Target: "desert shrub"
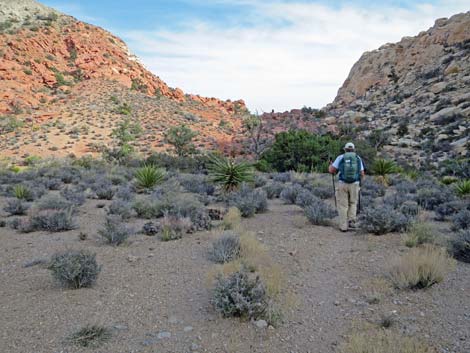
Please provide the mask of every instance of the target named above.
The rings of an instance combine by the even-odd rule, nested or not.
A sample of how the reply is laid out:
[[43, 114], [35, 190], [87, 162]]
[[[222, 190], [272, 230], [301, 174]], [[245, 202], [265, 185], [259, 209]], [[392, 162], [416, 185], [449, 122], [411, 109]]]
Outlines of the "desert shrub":
[[116, 198], [121, 200], [124, 201], [133, 201], [135, 197], [134, 190], [131, 186], [127, 185], [123, 186], [121, 186], [117, 191], [115, 195]]
[[102, 228], [98, 230], [98, 234], [108, 243], [112, 245], [117, 246], [125, 242], [128, 238], [133, 232], [122, 220], [120, 216], [111, 215], [106, 217], [105, 222]]
[[67, 341], [74, 345], [87, 348], [88, 347], [96, 348], [106, 341], [110, 339], [112, 335], [111, 330], [105, 327], [97, 325], [88, 325], [81, 328], [72, 334], [67, 338]]
[[455, 191], [459, 196], [464, 197], [470, 195], [470, 179], [465, 179], [467, 180], [463, 180], [456, 183], [455, 187]]
[[295, 204], [303, 208], [317, 202], [320, 202], [320, 199], [317, 197], [311, 192], [306, 189], [303, 189], [302, 191], [298, 193], [297, 198], [296, 196]]
[[411, 219], [416, 217], [418, 215], [419, 211], [419, 206], [417, 202], [409, 200], [408, 200], [403, 202], [403, 203], [399, 209], [402, 214]]
[[173, 240], [182, 238], [183, 235], [187, 233], [192, 229], [192, 225], [190, 217], [183, 217], [179, 215], [175, 215], [166, 213], [163, 218], [161, 222], [162, 231], [161, 232], [161, 240], [166, 241]]
[[450, 240], [450, 252], [454, 258], [458, 260], [463, 262], [470, 263], [470, 229], [466, 229], [456, 234], [454, 238]]
[[370, 178], [365, 178], [362, 183], [361, 188], [361, 194], [364, 196], [368, 196], [372, 198], [381, 197], [385, 195], [386, 190], [384, 186], [384, 185], [378, 183], [374, 181]]
[[304, 209], [304, 213], [307, 218], [312, 224], [317, 225], [327, 225], [329, 220], [336, 216], [336, 211], [330, 206], [323, 201], [318, 200], [318, 202], [314, 202], [308, 205]]
[[172, 170], [176, 170], [187, 173], [192, 173], [197, 174], [206, 172], [209, 158], [205, 155], [183, 156], [175, 156], [164, 153], [154, 153], [146, 159], [146, 163], [158, 166], [168, 171]]
[[447, 273], [453, 268], [453, 262], [445, 249], [436, 247], [431, 245], [425, 245], [422, 247], [412, 248], [409, 252], [395, 260], [390, 269], [389, 274], [393, 283], [397, 288], [404, 289], [424, 289], [442, 281]]
[[289, 172], [283, 172], [279, 173], [273, 173], [272, 176], [273, 181], [282, 183], [286, 183], [290, 181], [291, 179], [291, 173]]
[[412, 202], [416, 200], [416, 197], [412, 194], [411, 194], [394, 193], [390, 195], [385, 197], [383, 201], [384, 203], [385, 204], [390, 206], [395, 209], [399, 209], [404, 203], [408, 201], [412, 201]]
[[313, 194], [321, 199], [328, 199], [334, 196], [334, 191], [332, 187], [332, 186], [321, 185], [319, 186], [313, 187], [311, 191]]
[[452, 229], [454, 230], [458, 230], [469, 229], [470, 227], [470, 210], [466, 209], [464, 209], [455, 214], [452, 218]]
[[456, 214], [461, 210], [465, 208], [464, 202], [463, 204], [461, 201], [451, 201], [443, 203], [439, 205], [435, 208], [435, 220], [439, 221], [443, 221], [447, 220], [450, 216], [452, 216]]
[[395, 185], [395, 190], [396, 188], [397, 193], [404, 194], [415, 194], [417, 191], [416, 183], [406, 180], [402, 180], [404, 181], [401, 181]]
[[119, 200], [114, 200], [109, 206], [108, 210], [108, 214], [113, 215], [117, 215], [121, 217], [122, 219], [126, 220], [131, 218], [134, 214], [133, 205], [129, 202], [122, 200], [117, 199]]
[[451, 192], [447, 188], [435, 186], [436, 187], [431, 187], [427, 188], [419, 189], [417, 193], [417, 201], [421, 207], [427, 210], [433, 210], [439, 205], [449, 201], [452, 201], [454, 198]]
[[228, 201], [230, 206], [236, 207], [240, 210], [242, 217], [251, 217], [256, 213], [260, 213], [266, 211], [268, 206], [266, 193], [262, 190], [256, 189], [255, 190], [251, 188], [247, 185], [243, 184], [239, 191], [234, 192], [229, 195]]
[[217, 277], [211, 300], [216, 310], [226, 317], [234, 316], [239, 317], [253, 318], [255, 319], [263, 315], [268, 306], [268, 302], [266, 292], [266, 288], [264, 284], [258, 276], [252, 278], [246, 269], [242, 269], [225, 277], [220, 274]]
[[62, 197], [76, 206], [79, 206], [84, 204], [86, 200], [85, 194], [83, 189], [75, 187], [76, 188], [68, 187], [67, 187], [62, 190], [61, 190], [60, 194]]
[[256, 188], [265, 186], [266, 185], [268, 181], [267, 178], [262, 175], [255, 175], [254, 180], [254, 185]]
[[165, 204], [160, 200], [155, 200], [146, 198], [144, 199], [140, 199], [135, 201], [132, 206], [138, 217], [146, 219], [157, 218], [163, 215]]
[[142, 229], [142, 231], [145, 235], [150, 236], [154, 236], [160, 232], [161, 231], [161, 227], [159, 223], [150, 222], [146, 222], [148, 223], [145, 223]]
[[214, 186], [208, 182], [206, 175], [196, 174], [197, 175], [191, 174], [181, 174], [177, 177], [180, 183], [188, 192], [195, 193], [203, 195], [213, 195], [215, 190]]
[[239, 227], [241, 220], [241, 213], [239, 209], [235, 207], [230, 207], [224, 217], [222, 223], [224, 230], [229, 230], [236, 229]]
[[29, 204], [25, 202], [21, 199], [14, 198], [12, 199], [8, 199], [6, 203], [6, 206], [2, 209], [10, 215], [22, 215], [26, 214], [26, 213], [29, 208]]
[[101, 179], [91, 186], [92, 189], [95, 193], [98, 199], [103, 200], [110, 200], [113, 198], [116, 191], [114, 187], [110, 181], [109, 180]]
[[35, 203], [35, 208], [39, 210], [60, 210], [68, 208], [72, 208], [73, 204], [69, 201], [65, 199], [58, 195], [53, 194], [49, 194], [44, 196]]
[[239, 236], [232, 232], [225, 231], [217, 240], [212, 243], [212, 247], [209, 252], [209, 257], [213, 262], [220, 263], [224, 263], [229, 262], [235, 259], [239, 256], [240, 252], [240, 240]]
[[13, 188], [13, 196], [19, 199], [27, 201], [32, 201], [34, 198], [33, 194], [28, 187], [25, 186], [20, 184], [21, 185], [15, 185]]
[[438, 353], [434, 349], [426, 345], [413, 337], [403, 336], [390, 331], [380, 330], [372, 332], [355, 333], [341, 346], [340, 353]]
[[76, 251], [69, 250], [69, 251], [54, 254], [47, 269], [52, 270], [52, 276], [63, 286], [76, 289], [84, 287], [90, 287], [95, 283], [101, 268], [96, 261], [96, 255], [84, 250]]
[[362, 210], [359, 219], [361, 229], [373, 234], [380, 235], [392, 232], [396, 232], [404, 230], [408, 225], [410, 220], [400, 212], [388, 205], [384, 205], [380, 207], [367, 207]]
[[164, 181], [164, 171], [161, 169], [153, 165], [144, 165], [137, 170], [135, 174], [136, 182], [137, 187], [143, 189], [149, 189]]
[[236, 189], [244, 183], [253, 181], [253, 174], [254, 172], [252, 166], [247, 163], [243, 162], [238, 163], [230, 159], [222, 157], [214, 157], [211, 158], [208, 168], [211, 181], [220, 185], [224, 191], [232, 191]]
[[193, 138], [197, 136], [197, 132], [191, 130], [190, 128], [183, 124], [179, 126], [174, 126], [168, 129], [168, 130], [165, 134], [165, 142], [171, 145], [175, 148], [175, 151], [178, 156], [186, 156], [191, 154], [195, 152], [195, 147], [192, 142]]
[[74, 220], [73, 215], [74, 211], [72, 207], [66, 209], [56, 210], [47, 209], [38, 211], [32, 214], [27, 221], [24, 222], [20, 230], [24, 232], [28, 232], [40, 230], [52, 232], [59, 232], [64, 231], [71, 230], [76, 228], [76, 224]]
[[305, 190], [301, 185], [297, 184], [292, 184], [294, 185], [289, 185], [285, 187], [282, 191], [280, 195], [280, 198], [287, 204], [295, 204], [298, 194], [304, 192], [308, 192], [308, 190]]
[[204, 206], [194, 195], [188, 194], [172, 193], [164, 197], [163, 205], [162, 207], [163, 211], [175, 216], [188, 217], [190, 218], [192, 225], [192, 230], [194, 231], [210, 229], [212, 224], [208, 212]]
[[273, 182], [264, 186], [263, 189], [266, 192], [267, 196], [268, 199], [279, 198], [279, 197], [281, 193], [284, 188], [284, 186], [282, 183], [278, 182]]
[[60, 189], [62, 185], [62, 181], [58, 178], [45, 178], [43, 183], [45, 187], [49, 190], [58, 190]]
[[407, 233], [405, 239], [405, 245], [408, 247], [415, 247], [426, 243], [430, 243], [430, 244], [434, 243], [437, 237], [437, 233], [432, 225], [428, 223], [417, 222], [412, 224]]
[[448, 176], [443, 176], [440, 181], [441, 181], [441, 183], [445, 185], [449, 185], [455, 183], [459, 181], [458, 177], [454, 176], [446, 175]]

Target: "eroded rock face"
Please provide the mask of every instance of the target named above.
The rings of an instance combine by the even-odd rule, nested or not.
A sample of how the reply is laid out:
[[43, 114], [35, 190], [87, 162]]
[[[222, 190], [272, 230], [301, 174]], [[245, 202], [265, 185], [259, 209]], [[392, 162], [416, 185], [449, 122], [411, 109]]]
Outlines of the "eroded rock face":
[[[31, 0], [23, 0], [13, 1], [1, 0], [0, 20], [8, 25], [0, 32], [0, 64], [2, 99], [0, 103], [0, 113], [10, 113], [15, 105], [30, 108], [40, 105], [42, 96], [39, 91], [53, 90], [65, 83], [70, 86], [82, 80], [95, 79], [113, 80], [150, 96], [162, 95], [182, 103], [188, 98], [180, 88], [171, 88], [158, 77], [147, 70], [129, 50], [122, 40], [101, 28], [84, 23]], [[234, 103], [213, 98], [199, 98], [200, 103], [229, 112], [235, 109]]]
[[469, 93], [470, 81], [470, 12], [455, 15], [448, 19], [438, 19], [432, 28], [413, 37], [406, 37], [397, 43], [385, 45], [376, 50], [364, 53], [360, 59], [353, 67], [333, 103], [324, 108], [327, 114], [337, 117], [336, 124], [353, 124], [359, 132], [359, 137], [366, 137], [376, 130], [382, 130], [391, 135], [391, 139], [385, 150], [395, 158], [415, 162], [438, 162], [450, 158], [468, 156], [469, 144], [470, 97]]

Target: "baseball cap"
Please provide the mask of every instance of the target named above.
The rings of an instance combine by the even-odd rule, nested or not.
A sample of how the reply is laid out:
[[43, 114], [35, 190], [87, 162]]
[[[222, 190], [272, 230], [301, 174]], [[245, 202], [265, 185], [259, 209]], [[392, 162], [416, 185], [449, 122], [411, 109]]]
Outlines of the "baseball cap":
[[344, 149], [355, 149], [355, 145], [351, 142], [349, 142], [345, 144]]

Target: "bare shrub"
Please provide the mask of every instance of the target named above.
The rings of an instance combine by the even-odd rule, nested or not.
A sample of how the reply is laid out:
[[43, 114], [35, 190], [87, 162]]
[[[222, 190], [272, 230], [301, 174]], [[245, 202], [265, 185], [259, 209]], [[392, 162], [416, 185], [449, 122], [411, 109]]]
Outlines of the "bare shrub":
[[458, 231], [458, 230], [462, 230], [469, 229], [470, 227], [470, 210], [464, 209], [463, 209], [453, 216], [452, 221], [452, 229]]
[[410, 221], [407, 217], [400, 212], [387, 205], [383, 205], [380, 207], [366, 207], [361, 213], [359, 218], [361, 229], [373, 234], [380, 235], [392, 232], [401, 231], [407, 228]]
[[253, 318], [255, 319], [263, 315], [268, 305], [265, 285], [264, 285], [259, 276], [252, 277], [245, 268], [224, 277], [221, 273], [217, 276], [215, 286], [213, 290], [212, 302], [216, 310], [226, 317], [234, 316], [239, 317]]
[[119, 199], [117, 199], [112, 202], [109, 206], [108, 210], [108, 214], [121, 216], [121, 218], [125, 220], [129, 219], [134, 216], [135, 212], [134, 211], [131, 203], [130, 202]]
[[292, 184], [294, 185], [289, 185], [285, 187], [282, 191], [280, 195], [280, 198], [287, 204], [295, 204], [295, 202], [297, 198], [297, 196], [305, 190], [301, 185], [297, 184]]
[[26, 214], [26, 213], [29, 208], [29, 204], [23, 201], [22, 199], [12, 198], [13, 199], [8, 199], [6, 205], [3, 209], [6, 212], [10, 215], [22, 215]]
[[67, 341], [75, 345], [83, 347], [89, 347], [96, 348], [111, 338], [111, 329], [98, 325], [88, 325], [81, 328], [68, 337]]
[[442, 281], [447, 273], [452, 269], [454, 264], [452, 260], [445, 249], [436, 247], [431, 245], [424, 245], [424, 246], [411, 249], [408, 253], [396, 259], [392, 265], [389, 272], [390, 277], [393, 283], [397, 288], [404, 289], [424, 289]]
[[213, 262], [220, 263], [225, 263], [231, 261], [235, 259], [239, 256], [240, 252], [240, 240], [239, 236], [232, 232], [228, 232], [226, 231], [215, 241], [212, 243], [212, 247], [209, 252], [209, 257]]
[[264, 186], [263, 189], [266, 193], [267, 194], [267, 198], [270, 199], [279, 198], [281, 193], [284, 188], [284, 186], [282, 183], [278, 182], [273, 182]]
[[336, 211], [330, 206], [324, 202], [318, 199], [318, 202], [314, 202], [308, 205], [304, 209], [304, 213], [307, 218], [312, 224], [317, 225], [327, 225], [329, 220], [336, 216]]
[[108, 243], [116, 246], [124, 243], [133, 232], [122, 220], [120, 216], [111, 215], [106, 217], [105, 222], [102, 229], [98, 230], [98, 234]]
[[166, 213], [163, 218], [161, 222], [162, 231], [161, 232], [161, 240], [166, 241], [173, 240], [182, 238], [183, 235], [191, 231], [192, 225], [190, 217], [183, 217], [179, 215], [175, 215]]
[[19, 230], [23, 232], [28, 232], [40, 230], [52, 232], [58, 232], [70, 230], [77, 228], [73, 216], [74, 211], [72, 207], [62, 210], [50, 210], [50, 209], [38, 211], [32, 214], [29, 219], [22, 223], [22, 225]]
[[467, 229], [458, 233], [454, 237], [450, 242], [450, 252], [454, 258], [458, 260], [463, 262], [470, 263], [470, 229]]
[[250, 217], [257, 213], [263, 212], [267, 210], [267, 198], [266, 193], [262, 190], [254, 190], [244, 183], [239, 190], [229, 195], [229, 199], [228, 201], [230, 206], [235, 206], [240, 210], [242, 217]]
[[82, 250], [80, 251], [68, 251], [55, 254], [52, 258], [48, 267], [52, 272], [53, 277], [63, 286], [76, 289], [84, 287], [90, 287], [95, 283], [101, 268], [96, 261], [96, 254], [93, 254], [87, 251]]

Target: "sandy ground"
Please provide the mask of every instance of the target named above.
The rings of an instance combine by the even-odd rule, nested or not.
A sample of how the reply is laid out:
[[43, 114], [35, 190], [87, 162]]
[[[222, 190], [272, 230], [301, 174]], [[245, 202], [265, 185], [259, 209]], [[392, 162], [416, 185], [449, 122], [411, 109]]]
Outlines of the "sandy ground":
[[[437, 347], [440, 352], [470, 353], [470, 265], [462, 263], [441, 283], [427, 290], [396, 292], [373, 284], [376, 279], [384, 276], [391, 257], [406, 250], [398, 233], [379, 237], [350, 233], [340, 233], [335, 228], [308, 225], [300, 208], [271, 200], [269, 212], [242, 221], [245, 229], [255, 232], [259, 240], [267, 245], [273, 258], [283, 269], [287, 288], [295, 300], [284, 308], [285, 321], [276, 328], [259, 329], [251, 322], [221, 318], [210, 305], [210, 293], [207, 283], [207, 274], [214, 266], [207, 258], [207, 252], [217, 231], [196, 233], [176, 241], [162, 242], [155, 238], [136, 234], [126, 246], [114, 247], [102, 244], [97, 235], [106, 210], [95, 206], [103, 201], [88, 200], [80, 209], [78, 217], [79, 229], [67, 232], [50, 234], [43, 232], [21, 234], [6, 228], [0, 228], [1, 247], [0, 252], [0, 352], [8, 353], [137, 352], [210, 352], [323, 353], [336, 352], [347, 335], [368, 323], [376, 326], [383, 315], [393, 315], [392, 330], [415, 336]], [[97, 260], [103, 267], [95, 287], [76, 290], [63, 290], [53, 281], [49, 271], [42, 266], [24, 267], [25, 262], [40, 258], [49, 258], [54, 252], [65, 249], [88, 249], [97, 253]], [[97, 349], [78, 348], [67, 343], [64, 339], [81, 326], [96, 323], [112, 327], [112, 339]], [[371, 288], [381, 293], [379, 304], [369, 304]], [[77, 239], [80, 232], [88, 233], [88, 239], [84, 241]], [[132, 220], [137, 230], [145, 221]]]

